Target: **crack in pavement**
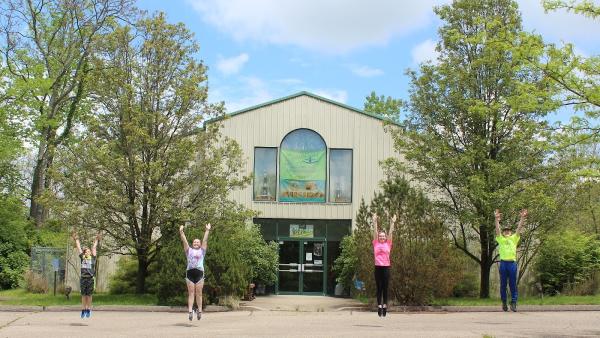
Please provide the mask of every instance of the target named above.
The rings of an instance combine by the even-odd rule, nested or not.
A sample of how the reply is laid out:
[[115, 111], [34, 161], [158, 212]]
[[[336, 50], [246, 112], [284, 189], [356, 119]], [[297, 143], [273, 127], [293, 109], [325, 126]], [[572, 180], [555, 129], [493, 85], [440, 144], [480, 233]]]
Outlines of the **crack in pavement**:
[[8, 327], [15, 322], [28, 316], [34, 313], [31, 313], [26, 315], [18, 317], [7, 323], [2, 325], [0, 325], [0, 331]]

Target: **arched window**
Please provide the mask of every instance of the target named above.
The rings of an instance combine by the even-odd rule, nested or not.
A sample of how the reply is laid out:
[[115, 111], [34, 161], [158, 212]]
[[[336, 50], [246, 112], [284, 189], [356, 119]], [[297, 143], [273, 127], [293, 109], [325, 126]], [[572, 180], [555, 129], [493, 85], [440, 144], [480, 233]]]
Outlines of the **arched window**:
[[279, 200], [281, 202], [326, 202], [327, 155], [327, 148], [325, 142], [321, 136], [314, 131], [307, 129], [297, 129], [286, 135], [282, 141], [280, 148]]

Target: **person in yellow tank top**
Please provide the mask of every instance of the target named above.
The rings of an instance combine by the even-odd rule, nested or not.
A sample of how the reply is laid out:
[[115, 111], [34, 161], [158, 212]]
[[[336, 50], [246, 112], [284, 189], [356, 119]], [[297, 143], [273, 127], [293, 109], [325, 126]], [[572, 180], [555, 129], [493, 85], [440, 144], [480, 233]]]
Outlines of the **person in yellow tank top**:
[[519, 223], [515, 233], [512, 232], [512, 227], [507, 225], [501, 229], [500, 224], [502, 215], [498, 209], [495, 209], [495, 216], [496, 241], [498, 244], [498, 248], [500, 260], [499, 268], [500, 280], [500, 292], [503, 311], [508, 311], [507, 296], [507, 281], [509, 286], [511, 294], [511, 300], [510, 307], [513, 312], [517, 312], [517, 299], [518, 295], [517, 288], [517, 248], [521, 235], [523, 232], [526, 218], [528, 213], [527, 209], [521, 210]]

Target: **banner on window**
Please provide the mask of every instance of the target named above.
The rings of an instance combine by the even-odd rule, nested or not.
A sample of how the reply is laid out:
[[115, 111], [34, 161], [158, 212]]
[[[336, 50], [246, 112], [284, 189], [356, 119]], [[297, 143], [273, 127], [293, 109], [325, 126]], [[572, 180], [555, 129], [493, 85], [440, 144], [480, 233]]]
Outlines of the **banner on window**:
[[293, 149], [286, 149], [282, 148], [280, 152], [280, 202], [325, 202], [326, 170], [326, 153], [325, 149], [313, 151], [309, 151]]

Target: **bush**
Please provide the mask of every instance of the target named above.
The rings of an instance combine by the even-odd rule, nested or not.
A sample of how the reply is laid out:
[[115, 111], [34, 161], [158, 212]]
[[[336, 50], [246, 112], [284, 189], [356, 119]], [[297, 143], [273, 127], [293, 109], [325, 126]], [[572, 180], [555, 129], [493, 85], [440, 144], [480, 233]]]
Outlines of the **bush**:
[[25, 280], [26, 290], [32, 293], [36, 293], [45, 294], [47, 293], [49, 288], [47, 279], [42, 275], [29, 270], [25, 274]]
[[[117, 262], [117, 270], [111, 277], [109, 283], [109, 292], [112, 294], [136, 294], [136, 282], [138, 267], [138, 261], [128, 256], [124, 256]], [[158, 268], [158, 264], [152, 262], [148, 267], [148, 274], [146, 280], [144, 293], [156, 294], [158, 287], [157, 276]]]
[[[230, 203], [223, 207], [223, 214], [218, 218], [209, 221], [215, 226], [211, 231], [208, 243], [207, 255], [204, 262], [205, 274], [204, 295], [203, 300], [204, 304], [217, 302], [231, 304], [235, 304], [235, 298], [240, 298], [245, 294], [250, 283], [254, 281], [270, 285], [276, 282], [278, 261], [278, 251], [276, 243], [267, 244], [262, 238], [256, 225], [247, 225], [246, 220], [252, 217], [252, 213], [240, 206]], [[160, 304], [170, 305], [185, 304], [186, 286], [183, 280], [185, 275], [186, 261], [178, 235], [177, 227], [173, 225], [170, 229], [165, 228], [163, 232], [164, 244], [161, 249], [158, 262], [159, 270], [157, 275], [158, 283], [157, 295]], [[202, 238], [204, 226], [185, 230], [189, 242], [194, 238]]]
[[29, 225], [25, 217], [25, 209], [22, 203], [18, 200], [14, 198], [0, 197], [0, 289], [8, 289], [18, 287], [23, 280], [24, 273], [29, 265], [29, 260], [28, 251], [30, 246], [27, 237], [27, 231]]
[[420, 305], [429, 304], [433, 297], [446, 297], [451, 295], [454, 286], [461, 276], [458, 260], [454, 258], [451, 242], [445, 237], [445, 226], [436, 212], [433, 205], [422, 192], [411, 187], [403, 177], [391, 177], [382, 183], [383, 193], [376, 194], [369, 208], [362, 204], [357, 217], [357, 227], [354, 233], [356, 246], [357, 265], [356, 269], [358, 278], [364, 281], [369, 295], [375, 295], [375, 286], [373, 274], [374, 267], [372, 243], [374, 231], [370, 222], [370, 214], [376, 212], [380, 218], [380, 229], [390, 230], [385, 211], [398, 215], [394, 235], [395, 241], [392, 249], [389, 293], [390, 299], [398, 303], [408, 305]]
[[343, 238], [340, 244], [340, 248], [341, 252], [334, 262], [333, 270], [336, 275], [336, 282], [340, 283], [344, 288], [346, 290], [352, 290], [353, 285], [353, 281], [356, 271], [358, 260], [356, 253], [356, 245], [354, 236], [350, 235]]
[[592, 287], [584, 288], [583, 284], [592, 282], [595, 275], [600, 269], [600, 240], [593, 236], [587, 235], [574, 230], [567, 230], [560, 233], [554, 234], [548, 237], [546, 241], [540, 246], [540, 250], [535, 265], [535, 269], [540, 278], [544, 293], [551, 295], [561, 293], [567, 293], [576, 290], [580, 293], [586, 289], [588, 293], [595, 291]]

